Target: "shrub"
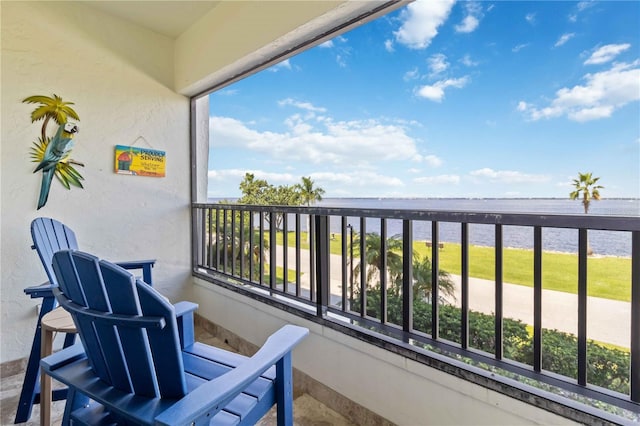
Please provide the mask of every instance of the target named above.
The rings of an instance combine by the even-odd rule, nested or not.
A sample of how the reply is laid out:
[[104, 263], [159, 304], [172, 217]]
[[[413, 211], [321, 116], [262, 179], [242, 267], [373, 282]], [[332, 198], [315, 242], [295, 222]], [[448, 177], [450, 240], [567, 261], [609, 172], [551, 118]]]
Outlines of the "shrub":
[[[588, 383], [629, 395], [630, 356], [627, 352], [605, 346], [590, 340], [587, 345], [588, 362], [587, 371]], [[571, 378], [577, 379], [577, 336], [556, 330], [542, 329], [542, 369], [550, 371]], [[503, 357], [533, 366], [533, 342], [525, 324], [519, 320], [504, 318], [503, 323]], [[469, 346], [493, 354], [495, 350], [495, 328], [493, 315], [469, 311]], [[439, 305], [439, 338], [460, 343], [460, 332], [461, 310], [453, 305]], [[413, 329], [431, 334], [431, 323], [432, 305], [422, 300], [414, 300], [413, 313]], [[401, 295], [389, 293], [387, 303], [387, 322], [402, 325], [402, 300]], [[367, 316], [380, 319], [380, 291], [379, 286], [367, 289]], [[356, 296], [352, 309], [359, 311], [359, 300]]]

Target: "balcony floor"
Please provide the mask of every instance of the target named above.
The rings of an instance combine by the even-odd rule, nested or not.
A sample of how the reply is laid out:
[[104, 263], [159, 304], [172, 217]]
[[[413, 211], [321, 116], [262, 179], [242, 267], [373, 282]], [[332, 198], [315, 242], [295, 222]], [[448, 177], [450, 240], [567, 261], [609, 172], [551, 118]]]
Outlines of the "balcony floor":
[[[296, 395], [294, 402], [294, 424], [302, 426], [324, 426], [328, 425], [349, 426], [354, 425], [338, 413], [306, 394]], [[1, 379], [0, 386], [0, 425], [9, 425], [13, 423], [23, 381], [23, 373]], [[219, 347], [229, 350], [234, 350], [219, 339], [201, 329], [197, 329], [197, 340], [210, 345]], [[60, 425], [64, 408], [64, 401], [55, 401], [52, 406], [52, 425]], [[21, 425], [35, 426], [40, 424], [39, 413], [39, 404], [33, 406], [31, 418]], [[276, 425], [275, 406], [257, 425], [262, 426]], [[56, 384], [54, 380], [54, 388]]]

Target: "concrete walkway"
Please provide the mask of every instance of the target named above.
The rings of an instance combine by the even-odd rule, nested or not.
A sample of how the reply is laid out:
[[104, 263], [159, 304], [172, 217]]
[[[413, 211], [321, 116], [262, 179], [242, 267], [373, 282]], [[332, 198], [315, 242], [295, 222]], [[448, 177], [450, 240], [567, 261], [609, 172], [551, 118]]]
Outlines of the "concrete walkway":
[[[587, 335], [588, 339], [630, 348], [631, 303], [599, 298], [589, 297], [587, 304]], [[577, 335], [577, 295], [561, 292], [542, 289], [542, 327], [561, 331]], [[518, 319], [529, 325], [533, 325], [533, 288], [524, 286], [505, 283], [503, 289], [503, 312], [505, 318]], [[471, 310], [491, 314], [495, 313], [495, 282], [488, 280], [469, 278], [469, 298]], [[341, 255], [331, 255], [330, 271], [332, 300], [340, 300], [342, 280]], [[309, 289], [309, 250], [301, 250], [301, 285]], [[295, 249], [288, 248], [288, 268], [292, 270], [295, 266]], [[456, 288], [457, 299], [455, 304], [460, 307], [460, 276], [452, 275]], [[282, 247], [277, 250], [278, 266], [282, 266]]]

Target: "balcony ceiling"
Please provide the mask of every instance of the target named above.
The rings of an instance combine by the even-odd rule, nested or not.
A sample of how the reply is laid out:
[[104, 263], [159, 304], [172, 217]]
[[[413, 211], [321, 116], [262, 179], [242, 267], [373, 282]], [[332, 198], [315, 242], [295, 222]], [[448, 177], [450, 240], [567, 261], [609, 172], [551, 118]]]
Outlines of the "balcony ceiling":
[[166, 36], [175, 39], [209, 11], [218, 5], [221, 1], [199, 1], [88, 1], [84, 3], [89, 6], [118, 17]]

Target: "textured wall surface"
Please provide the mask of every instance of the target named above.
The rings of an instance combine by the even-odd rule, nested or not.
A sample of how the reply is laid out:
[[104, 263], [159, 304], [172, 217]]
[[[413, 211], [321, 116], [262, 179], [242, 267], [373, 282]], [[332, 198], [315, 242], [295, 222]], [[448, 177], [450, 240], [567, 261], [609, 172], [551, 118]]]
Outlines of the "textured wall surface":
[[[0, 292], [1, 334], [0, 363], [28, 356], [34, 330], [37, 300], [30, 300], [22, 288], [44, 282], [46, 278], [35, 251], [31, 251], [30, 222], [39, 215], [56, 218], [74, 229], [82, 249], [111, 260], [157, 258], [153, 273], [156, 287], [173, 300], [182, 297], [190, 283], [190, 215], [189, 100], [173, 91], [173, 40], [80, 5], [69, 2], [1, 2], [2, 74], [2, 120], [0, 162], [1, 205]], [[41, 174], [32, 174], [36, 164], [30, 162], [29, 150], [39, 134], [42, 122], [31, 123], [30, 114], [36, 106], [21, 103], [26, 96], [55, 94], [72, 103], [81, 119], [72, 158], [86, 165], [78, 168], [85, 179], [84, 188], [67, 190], [54, 178], [47, 205], [36, 211]], [[167, 151], [166, 178], [122, 176], [114, 173], [114, 147], [117, 143]]]

